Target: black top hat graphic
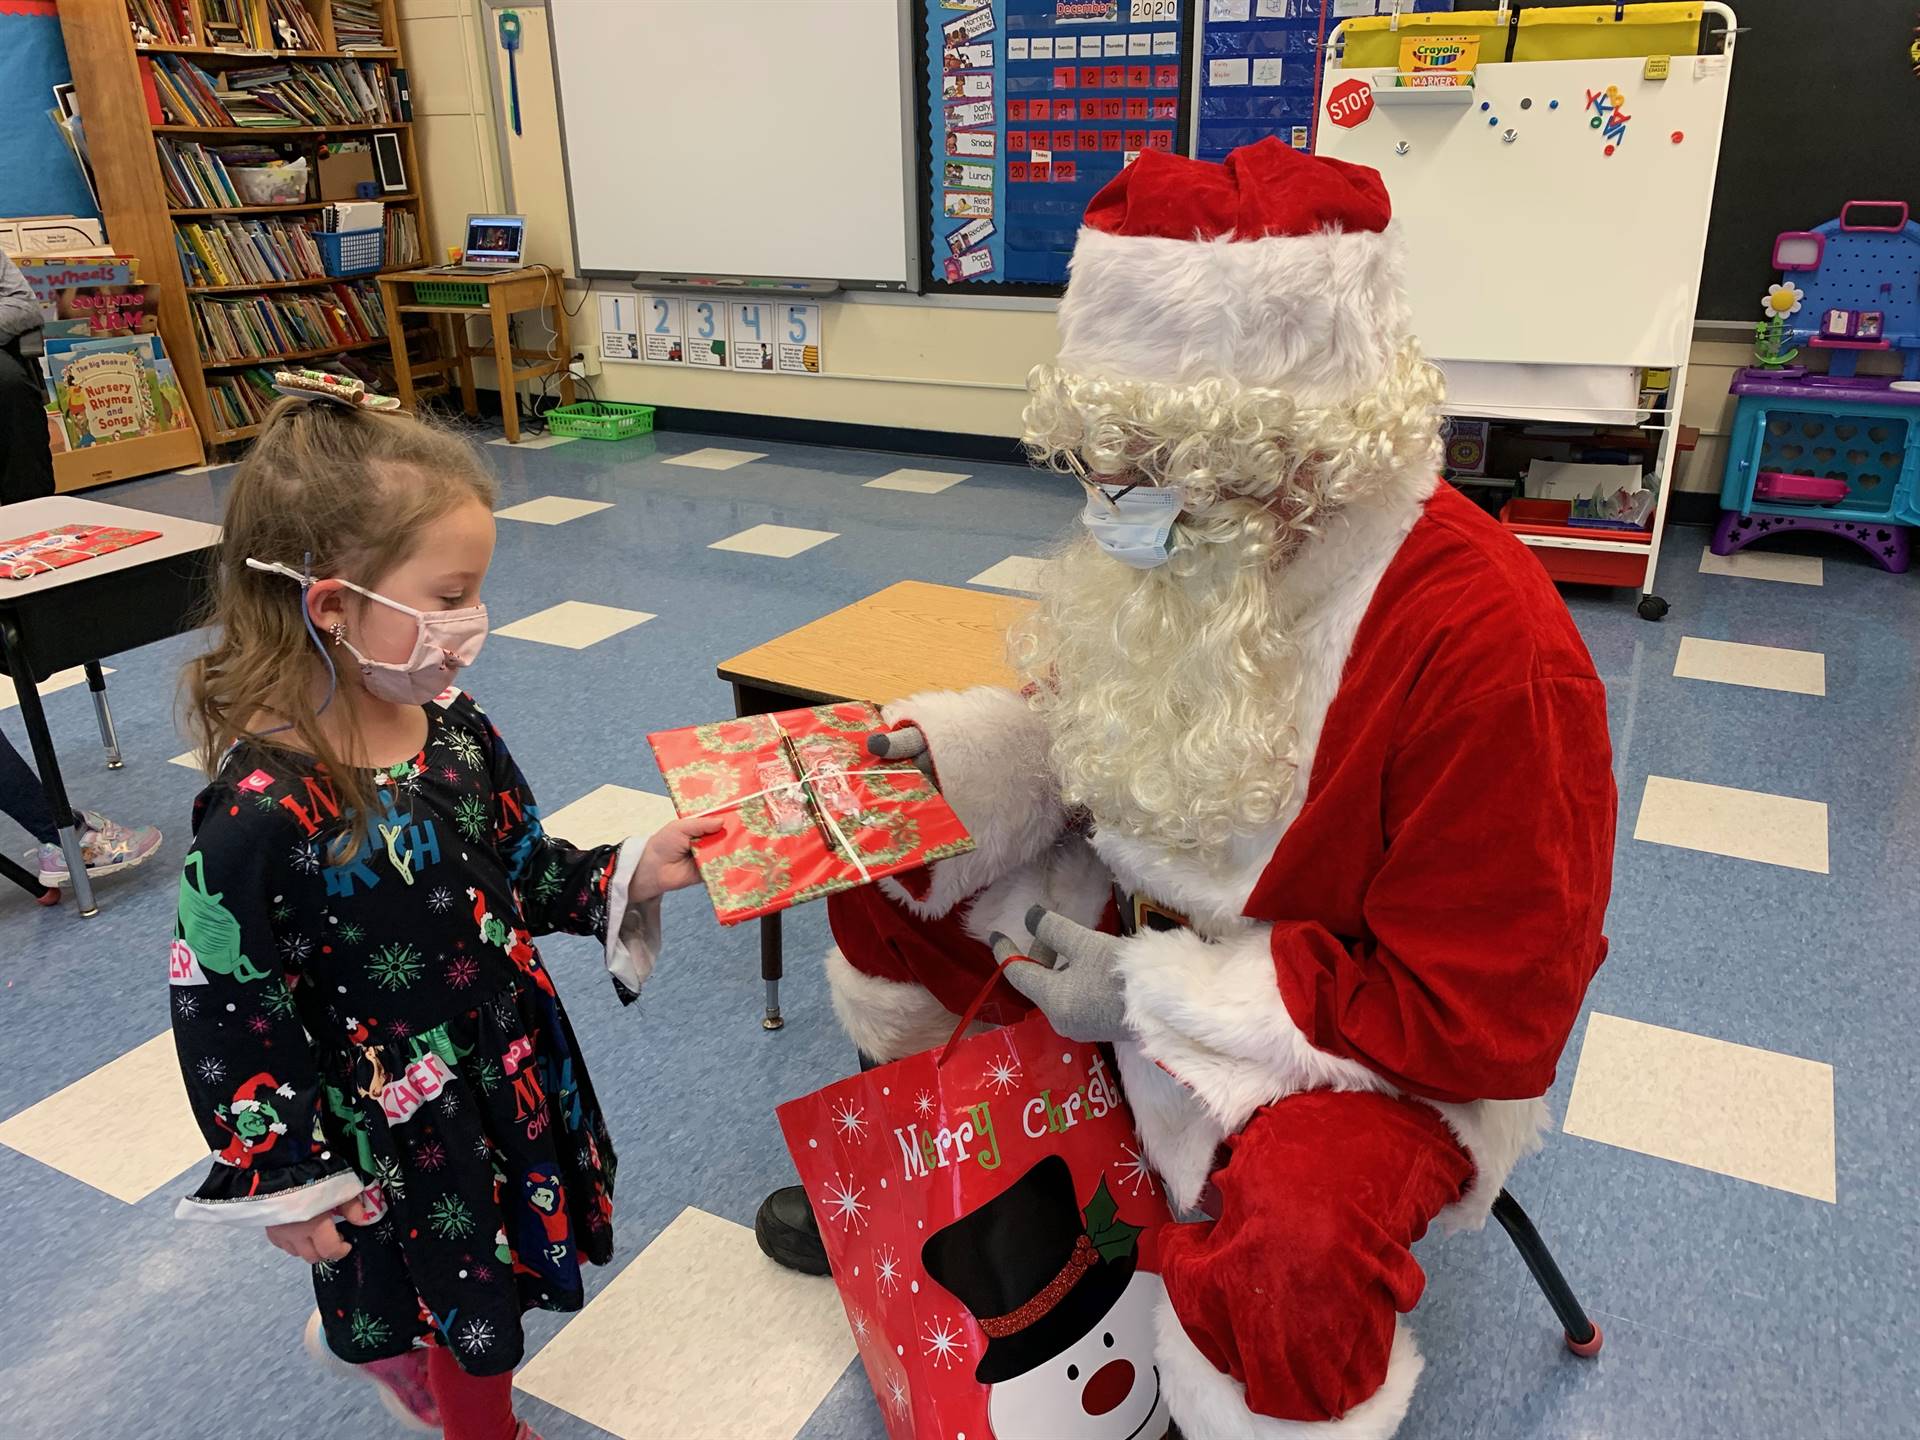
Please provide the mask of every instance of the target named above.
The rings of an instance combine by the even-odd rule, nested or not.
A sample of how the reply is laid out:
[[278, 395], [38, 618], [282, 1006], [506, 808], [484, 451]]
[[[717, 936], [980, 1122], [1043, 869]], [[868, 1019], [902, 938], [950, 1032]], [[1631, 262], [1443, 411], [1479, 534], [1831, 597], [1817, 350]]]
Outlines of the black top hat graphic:
[[1090, 1332], [1115, 1304], [1135, 1273], [1134, 1254], [1105, 1260], [1088, 1236], [1067, 1161], [1056, 1155], [1043, 1158], [1000, 1195], [932, 1235], [923, 1246], [922, 1261], [929, 1275], [964, 1303], [990, 1340], [974, 1375], [982, 1385], [1007, 1381], [1055, 1358]]

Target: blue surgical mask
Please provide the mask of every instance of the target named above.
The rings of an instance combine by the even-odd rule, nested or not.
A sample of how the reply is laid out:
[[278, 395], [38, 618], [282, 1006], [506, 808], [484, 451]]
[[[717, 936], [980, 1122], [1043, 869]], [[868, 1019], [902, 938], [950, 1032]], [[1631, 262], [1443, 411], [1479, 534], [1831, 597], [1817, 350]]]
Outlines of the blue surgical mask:
[[1140, 484], [1115, 496], [1091, 486], [1080, 521], [1105, 554], [1135, 569], [1152, 569], [1166, 562], [1170, 555], [1170, 532], [1183, 507], [1179, 491]]

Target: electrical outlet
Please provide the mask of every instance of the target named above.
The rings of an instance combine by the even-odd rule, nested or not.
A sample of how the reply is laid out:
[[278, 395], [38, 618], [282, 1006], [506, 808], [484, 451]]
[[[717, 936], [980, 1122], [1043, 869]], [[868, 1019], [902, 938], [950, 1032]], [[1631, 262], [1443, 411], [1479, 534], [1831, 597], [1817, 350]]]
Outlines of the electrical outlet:
[[593, 350], [574, 353], [569, 369], [575, 378], [584, 378], [599, 375], [601, 368], [599, 355]]

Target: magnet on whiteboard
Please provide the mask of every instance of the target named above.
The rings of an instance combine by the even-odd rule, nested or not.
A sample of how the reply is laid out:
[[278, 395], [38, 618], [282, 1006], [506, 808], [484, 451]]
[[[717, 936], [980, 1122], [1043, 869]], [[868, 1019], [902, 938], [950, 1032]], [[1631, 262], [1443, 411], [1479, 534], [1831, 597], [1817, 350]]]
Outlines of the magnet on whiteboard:
[[1498, 117], [1493, 116], [1489, 116], [1488, 122], [1490, 127], [1498, 126], [1499, 122]]
[[1676, 144], [1682, 143], [1684, 139], [1684, 132], [1677, 130], [1671, 133], [1670, 138], [1671, 143]]
[[1398, 155], [1405, 155], [1409, 152], [1411, 147], [1407, 141], [1403, 139], [1395, 143], [1394, 152]]
[[1504, 143], [1513, 143], [1517, 138], [1517, 130], [1510, 127], [1503, 132], [1502, 138]]
[[1557, 99], [1549, 100], [1549, 109], [1557, 109], [1559, 104]]
[[1487, 112], [1490, 108], [1490, 102], [1483, 101], [1479, 107], [1482, 112]]
[[1529, 98], [1523, 98], [1520, 102], [1520, 107], [1523, 111], [1531, 108], [1533, 101]]

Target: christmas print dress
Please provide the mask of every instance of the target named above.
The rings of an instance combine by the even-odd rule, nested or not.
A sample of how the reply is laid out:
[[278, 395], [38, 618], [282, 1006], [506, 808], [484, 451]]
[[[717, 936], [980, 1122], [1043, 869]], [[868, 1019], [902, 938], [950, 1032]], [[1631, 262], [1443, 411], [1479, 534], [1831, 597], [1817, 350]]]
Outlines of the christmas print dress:
[[310, 758], [262, 746], [237, 746], [197, 802], [169, 967], [173, 1029], [191, 1103], [214, 1154], [211, 1174], [180, 1206], [182, 1216], [265, 1225], [312, 1217], [359, 1195], [379, 1218], [367, 1227], [344, 1226], [351, 1256], [314, 1267], [315, 1290], [330, 1349], [357, 1363], [440, 1342], [473, 1374], [509, 1372], [523, 1355], [523, 1309], [577, 1310], [584, 1302], [580, 1263], [609, 1260], [615, 1155], [566, 1015], [530, 937], [555, 931], [605, 936], [618, 846], [579, 851], [543, 834], [533, 797], [498, 733], [470, 697], [453, 691], [427, 706], [428, 737], [418, 756], [374, 775], [379, 809], [358, 852], [344, 861], [328, 844], [342, 832], [341, 801]]

